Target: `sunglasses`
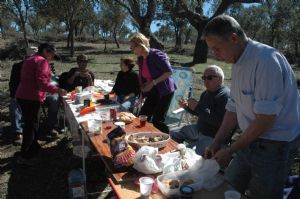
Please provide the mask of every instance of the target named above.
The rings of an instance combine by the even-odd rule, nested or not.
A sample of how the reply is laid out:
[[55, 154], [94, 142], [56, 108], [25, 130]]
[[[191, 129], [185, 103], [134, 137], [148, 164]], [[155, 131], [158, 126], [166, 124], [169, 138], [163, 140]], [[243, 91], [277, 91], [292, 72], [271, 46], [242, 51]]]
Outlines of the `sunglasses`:
[[82, 63], [87, 63], [89, 61], [85, 60], [80, 60], [77, 62]]
[[211, 80], [216, 77], [219, 77], [215, 75], [211, 75], [205, 76], [204, 75], [200, 78], [202, 78], [202, 80]]

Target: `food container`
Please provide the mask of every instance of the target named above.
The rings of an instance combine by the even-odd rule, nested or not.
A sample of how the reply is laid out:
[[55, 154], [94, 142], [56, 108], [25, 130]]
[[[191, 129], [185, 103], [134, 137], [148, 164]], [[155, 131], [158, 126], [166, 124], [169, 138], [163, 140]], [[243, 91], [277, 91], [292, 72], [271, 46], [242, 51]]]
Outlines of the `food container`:
[[158, 148], [162, 148], [166, 146], [167, 142], [170, 140], [170, 136], [167, 134], [160, 132], [138, 132], [140, 133], [136, 133], [128, 135], [125, 138], [127, 142], [128, 143], [132, 146], [138, 149], [139, 148], [142, 146], [150, 146]]
[[180, 187], [183, 186], [187, 185], [193, 188], [194, 191], [197, 191], [203, 188], [203, 184], [204, 182], [203, 178], [200, 178], [194, 179], [194, 176], [192, 176], [186, 171], [177, 171], [175, 172], [174, 172], [162, 175], [159, 175], [156, 180], [159, 188], [162, 193], [169, 198], [170, 197], [178, 197], [181, 195], [180, 192]]

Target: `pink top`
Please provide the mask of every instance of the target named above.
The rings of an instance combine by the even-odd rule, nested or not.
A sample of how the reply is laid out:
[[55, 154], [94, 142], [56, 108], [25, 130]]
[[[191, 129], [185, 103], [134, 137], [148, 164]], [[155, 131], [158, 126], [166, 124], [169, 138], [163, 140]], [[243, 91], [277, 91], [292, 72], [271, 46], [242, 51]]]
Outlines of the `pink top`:
[[56, 86], [50, 84], [51, 76], [51, 72], [50, 67], [48, 62], [45, 58], [38, 54], [35, 54], [24, 61], [21, 71], [21, 79], [16, 92], [16, 98], [28, 100], [40, 101], [41, 103], [45, 98], [46, 92], [53, 93], [58, 89]]
[[149, 70], [147, 62], [147, 59], [143, 59], [143, 63], [142, 70], [141, 75], [142, 73], [142, 77], [148, 81], [152, 81], [152, 77]]

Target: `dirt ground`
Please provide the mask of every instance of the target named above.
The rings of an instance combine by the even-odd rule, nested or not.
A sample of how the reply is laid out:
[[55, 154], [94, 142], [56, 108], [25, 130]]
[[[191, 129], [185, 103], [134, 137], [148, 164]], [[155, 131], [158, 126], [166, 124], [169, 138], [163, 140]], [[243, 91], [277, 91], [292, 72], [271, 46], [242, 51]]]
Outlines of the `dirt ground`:
[[[14, 136], [11, 132], [10, 128], [9, 109], [9, 99], [8, 84], [10, 72], [12, 64], [18, 61], [0, 60], [0, 199], [57, 199], [64, 199], [69, 198], [68, 187], [68, 174], [72, 169], [81, 167], [81, 161], [80, 157], [74, 156], [72, 152], [72, 145], [70, 132], [58, 133], [47, 135], [40, 129], [40, 143], [42, 147], [39, 157], [39, 163], [32, 167], [21, 166], [15, 163], [20, 150], [20, 144], [14, 141]], [[86, 162], [87, 174], [87, 189], [89, 193], [98, 192], [101, 193], [90, 194], [88, 198], [111, 198], [111, 189], [108, 185], [105, 177], [104, 168], [99, 157], [89, 157]], [[61, 67], [57, 69], [58, 74], [69, 69], [75, 63], [71, 63], [65, 68]], [[41, 129], [43, 129], [43, 118], [42, 116]]]

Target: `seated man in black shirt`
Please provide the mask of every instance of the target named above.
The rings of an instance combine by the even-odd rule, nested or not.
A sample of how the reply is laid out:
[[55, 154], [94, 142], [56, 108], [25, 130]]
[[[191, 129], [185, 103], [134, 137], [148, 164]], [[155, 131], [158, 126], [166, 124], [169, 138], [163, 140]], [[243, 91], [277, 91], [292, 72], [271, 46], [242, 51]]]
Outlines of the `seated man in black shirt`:
[[78, 67], [74, 68], [71, 68], [67, 76], [68, 87], [70, 90], [74, 90], [76, 86], [82, 86], [82, 90], [83, 89], [89, 86], [93, 86], [94, 84], [94, 75], [91, 71], [87, 69], [88, 58], [86, 55], [82, 54], [78, 56], [77, 57], [77, 61]]
[[132, 70], [132, 69], [135, 65], [133, 60], [134, 59], [125, 57], [121, 59], [120, 65], [121, 71], [118, 73], [115, 84], [112, 90], [112, 92], [116, 92], [118, 102], [120, 102], [125, 109], [130, 110], [131, 110], [133, 106], [137, 96], [138, 95], [140, 91], [138, 77], [137, 73]]
[[206, 147], [212, 142], [215, 135], [217, 131], [221, 125], [225, 112], [225, 108], [227, 101], [229, 97], [229, 88], [223, 85], [224, 78], [224, 74], [221, 68], [215, 65], [211, 65], [206, 68], [202, 77], [206, 90], [201, 94], [199, 102], [192, 98], [187, 99], [183, 99], [179, 102], [180, 106], [184, 108], [189, 112], [194, 115], [198, 116], [197, 124], [184, 126], [179, 132], [170, 132], [172, 138], [179, 143], [186, 142], [190, 143], [190, 147], [196, 146], [196, 153], [202, 155], [203, 155]]

